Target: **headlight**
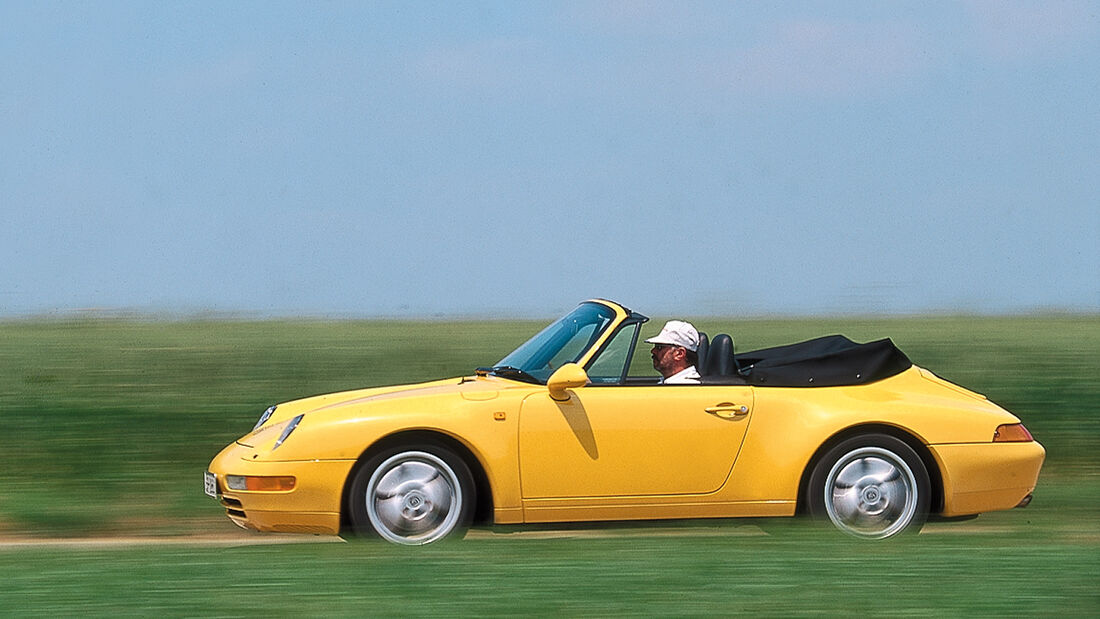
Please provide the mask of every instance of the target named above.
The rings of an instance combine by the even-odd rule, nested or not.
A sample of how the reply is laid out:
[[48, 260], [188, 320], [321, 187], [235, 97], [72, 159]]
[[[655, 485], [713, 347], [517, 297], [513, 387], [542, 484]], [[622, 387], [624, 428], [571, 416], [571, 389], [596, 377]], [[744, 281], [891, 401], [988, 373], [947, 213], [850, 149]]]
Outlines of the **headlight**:
[[260, 417], [258, 421], [254, 426], [253, 431], [259, 429], [263, 424], [267, 422], [275, 411], [277, 406], [273, 405], [265, 410]]
[[272, 448], [273, 450], [279, 447], [295, 429], [305, 415], [300, 414], [289, 421]]

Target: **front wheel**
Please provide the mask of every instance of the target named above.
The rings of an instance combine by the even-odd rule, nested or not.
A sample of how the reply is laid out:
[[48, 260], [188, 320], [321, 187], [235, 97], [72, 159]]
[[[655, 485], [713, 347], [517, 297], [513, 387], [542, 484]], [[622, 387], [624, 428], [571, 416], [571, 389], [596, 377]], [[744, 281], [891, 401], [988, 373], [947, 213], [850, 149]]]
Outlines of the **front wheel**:
[[470, 524], [476, 502], [472, 475], [463, 460], [444, 447], [436, 445], [418, 445], [387, 449], [371, 457], [355, 473], [349, 493], [349, 514], [354, 533], [364, 536], [377, 536], [394, 543], [408, 545], [423, 545], [451, 536], [460, 536]]
[[927, 518], [931, 493], [928, 473], [923, 463], [914, 450], [901, 440], [889, 435], [869, 434], [847, 439], [832, 448], [818, 462], [809, 479], [807, 502], [811, 516], [816, 520], [828, 521], [841, 531], [860, 538], [883, 539], [908, 531], [918, 531]]

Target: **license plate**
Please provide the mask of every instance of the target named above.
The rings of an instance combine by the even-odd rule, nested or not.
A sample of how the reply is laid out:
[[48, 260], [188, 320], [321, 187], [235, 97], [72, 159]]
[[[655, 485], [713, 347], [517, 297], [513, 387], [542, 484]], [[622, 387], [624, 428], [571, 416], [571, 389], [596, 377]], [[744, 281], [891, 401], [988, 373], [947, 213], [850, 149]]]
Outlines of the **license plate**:
[[204, 475], [204, 490], [206, 494], [217, 499], [217, 487], [216, 474], [205, 470]]

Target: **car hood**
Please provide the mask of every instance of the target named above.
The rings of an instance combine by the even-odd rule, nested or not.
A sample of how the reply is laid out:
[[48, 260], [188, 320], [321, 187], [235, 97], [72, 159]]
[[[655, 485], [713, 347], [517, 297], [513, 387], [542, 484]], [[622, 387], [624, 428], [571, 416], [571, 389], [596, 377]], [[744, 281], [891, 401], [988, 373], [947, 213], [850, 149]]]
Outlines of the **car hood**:
[[414, 384], [398, 385], [324, 394], [278, 404], [274, 413], [264, 425], [237, 440], [240, 445], [254, 446], [276, 426], [298, 415], [320, 415], [337, 414], [353, 407], [357, 408], [379, 402], [417, 398], [457, 397], [471, 401], [487, 401], [497, 398], [502, 390], [517, 389], [529, 389], [536, 386], [492, 376], [477, 376], [446, 379]]

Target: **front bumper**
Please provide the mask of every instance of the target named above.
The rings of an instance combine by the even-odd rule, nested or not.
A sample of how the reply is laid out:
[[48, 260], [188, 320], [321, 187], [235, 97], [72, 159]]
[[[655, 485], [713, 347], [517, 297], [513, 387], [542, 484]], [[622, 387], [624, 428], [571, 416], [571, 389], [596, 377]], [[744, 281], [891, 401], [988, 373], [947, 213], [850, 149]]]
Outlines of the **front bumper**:
[[[339, 534], [342, 495], [344, 484], [354, 464], [353, 460], [261, 461], [255, 448], [233, 443], [216, 456], [209, 466], [209, 471], [216, 475], [218, 497], [229, 518], [240, 527], [259, 531], [326, 534]], [[296, 480], [293, 490], [272, 492], [232, 490], [225, 485], [226, 475], [267, 476], [293, 476]]]
[[942, 473], [944, 494], [944, 509], [941, 516], [950, 517], [1011, 509], [1020, 505], [1034, 490], [1045, 456], [1045, 450], [1037, 441], [1018, 443], [960, 444], [929, 445]]

